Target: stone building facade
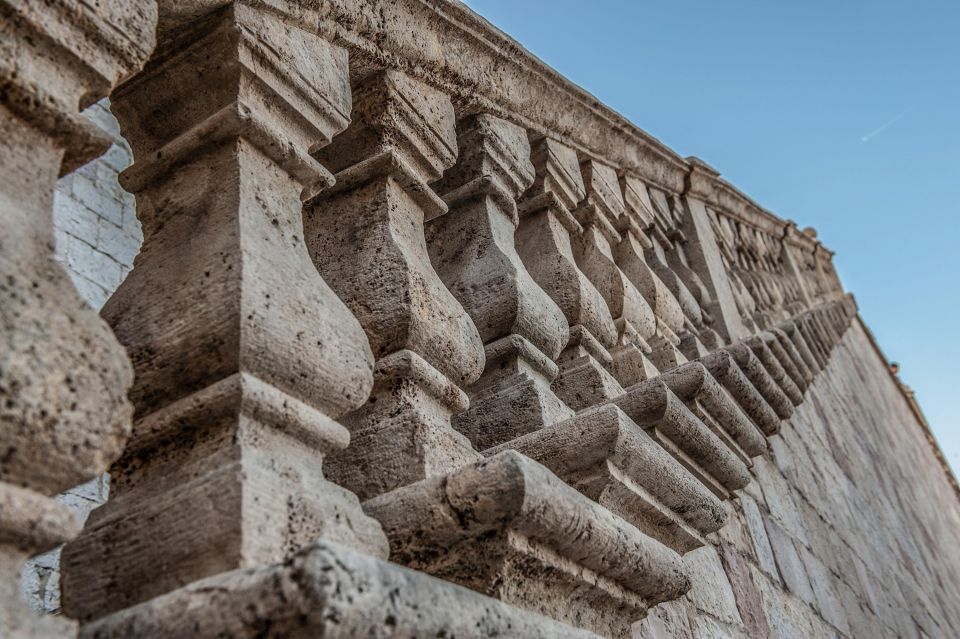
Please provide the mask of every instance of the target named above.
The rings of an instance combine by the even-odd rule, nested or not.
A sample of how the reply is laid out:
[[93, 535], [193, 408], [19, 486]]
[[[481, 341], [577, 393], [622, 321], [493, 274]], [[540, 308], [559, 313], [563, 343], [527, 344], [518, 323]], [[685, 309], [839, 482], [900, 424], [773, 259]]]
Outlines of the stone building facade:
[[960, 498], [916, 404], [889, 368], [816, 234], [766, 212], [699, 159], [681, 157], [568, 82], [461, 4], [450, 0], [52, 2], [0, 0], [0, 206], [7, 231], [0, 239], [0, 635], [7, 637], [632, 637], [644, 639], [774, 637], [955, 637], [960, 629]]

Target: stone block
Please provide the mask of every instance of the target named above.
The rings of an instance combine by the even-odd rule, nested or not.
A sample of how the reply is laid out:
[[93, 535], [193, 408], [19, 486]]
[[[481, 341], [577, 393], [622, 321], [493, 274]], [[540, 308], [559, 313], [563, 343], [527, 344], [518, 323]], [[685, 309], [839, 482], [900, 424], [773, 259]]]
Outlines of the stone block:
[[794, 542], [790, 535], [777, 523], [770, 518], [764, 522], [780, 574], [784, 582], [792, 593], [809, 604], [814, 604], [816, 600], [810, 581]]
[[720, 549], [720, 554], [725, 571], [732, 588], [743, 625], [749, 635], [756, 639], [765, 639], [770, 637], [770, 630], [765, 617], [761, 595], [752, 577], [749, 563], [741, 554], [723, 545]]
[[724, 622], [738, 625], [743, 623], [739, 611], [733, 589], [727, 577], [717, 549], [709, 545], [693, 551], [684, 556], [683, 563], [692, 585], [686, 597], [699, 611], [707, 613]]

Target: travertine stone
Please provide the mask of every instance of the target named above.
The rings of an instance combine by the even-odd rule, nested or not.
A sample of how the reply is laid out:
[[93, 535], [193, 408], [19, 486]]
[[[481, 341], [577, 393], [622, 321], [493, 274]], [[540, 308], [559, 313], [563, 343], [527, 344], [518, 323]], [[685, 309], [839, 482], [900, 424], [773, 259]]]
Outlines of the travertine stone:
[[755, 335], [742, 342], [748, 346], [780, 388], [788, 397], [794, 406], [799, 406], [803, 400], [803, 394], [774, 355], [761, 335]]
[[480, 450], [573, 416], [573, 412], [549, 388], [559, 369], [554, 362], [569, 339], [568, 324], [561, 310], [530, 276], [516, 251], [514, 237], [519, 219], [515, 199], [533, 183], [534, 173], [526, 131], [505, 121], [482, 114], [465, 119], [458, 124], [459, 161], [435, 187], [450, 207], [450, 213], [435, 219], [427, 224], [427, 240], [431, 259], [440, 277], [475, 322], [485, 346], [486, 364], [483, 376], [469, 388], [470, 408], [454, 417], [453, 424]]
[[667, 194], [660, 190], [651, 188], [648, 192], [653, 209], [654, 224], [650, 227], [651, 245], [645, 252], [647, 261], [678, 301], [684, 314], [685, 334], [681, 336], [684, 355], [688, 358], [695, 358], [707, 352], [702, 340], [706, 341], [709, 346], [719, 346], [719, 338], [710, 326], [714, 319], [702, 306], [711, 302], [709, 293], [697, 274], [690, 269], [682, 245], [687, 239], [682, 229], [684, 222], [683, 206], [679, 199], [674, 198], [672, 206]]
[[780, 418], [760, 393], [758, 389], [744, 373], [733, 358], [727, 351], [719, 350], [698, 360], [707, 370], [727, 391], [737, 402], [743, 410], [763, 433], [768, 436], [776, 434], [780, 428]]
[[0, 584], [0, 636], [15, 639], [73, 635], [73, 624], [64, 618], [36, 618], [22, 601], [17, 581], [26, 558], [74, 538], [80, 528], [71, 510], [52, 499], [58, 492], [98, 475], [118, 456], [130, 431], [131, 407], [126, 397], [132, 373], [127, 357], [104, 321], [84, 303], [60, 265], [54, 263], [53, 197], [57, 179], [105, 152], [110, 139], [79, 114], [80, 109], [103, 97], [121, 78], [139, 68], [154, 47], [155, 3], [119, 1], [104, 4], [0, 0], [0, 219], [5, 229], [0, 239]]
[[777, 328], [783, 332], [791, 341], [797, 351], [801, 356], [808, 369], [815, 375], [819, 373], [825, 365], [826, 361], [820, 359], [809, 346], [803, 332], [799, 327], [799, 322], [790, 321], [786, 321], [777, 325]]
[[645, 252], [654, 248], [649, 234], [654, 224], [653, 206], [646, 186], [641, 180], [625, 174], [620, 180], [624, 203], [624, 213], [617, 222], [617, 227], [623, 237], [613, 253], [617, 264], [651, 307], [655, 315], [657, 326], [655, 335], [649, 341], [652, 350], [651, 361], [661, 370], [668, 370], [687, 361], [679, 348], [681, 336], [688, 333], [684, 320], [683, 310], [676, 298], [646, 261]]
[[532, 159], [536, 172], [535, 182], [520, 202], [520, 224], [516, 234], [517, 249], [530, 275], [562, 310], [570, 328], [568, 341], [557, 362], [561, 372], [552, 387], [562, 401], [574, 410], [580, 410], [620, 395], [624, 390], [606, 368], [613, 362], [609, 350], [617, 345], [617, 330], [608, 308], [601, 295], [583, 272], [578, 268], [571, 243], [571, 236], [582, 234], [583, 228], [571, 213], [585, 197], [585, 187], [575, 151], [549, 138], [539, 138], [532, 142]]
[[690, 362], [678, 368], [663, 374], [661, 379], [681, 400], [685, 401], [693, 413], [712, 428], [717, 435], [734, 450], [749, 464], [749, 458], [759, 455], [766, 451], [766, 442], [763, 434], [731, 397], [700, 362]]
[[482, 341], [470, 317], [444, 285], [431, 264], [424, 233], [424, 223], [448, 212], [446, 204], [429, 187], [458, 156], [454, 112], [448, 96], [400, 73], [391, 71], [372, 75], [355, 88], [351, 126], [329, 146], [317, 152], [317, 157], [336, 173], [337, 185], [310, 205], [305, 216], [305, 232], [312, 257], [323, 276], [359, 319], [377, 359], [374, 388], [368, 403], [342, 420], [351, 431], [351, 446], [327, 460], [329, 476], [364, 499], [427, 477], [443, 474], [480, 457], [465, 436], [452, 428], [450, 418], [470, 405], [464, 389], [481, 377], [484, 359]]
[[773, 331], [763, 331], [757, 335], [764, 343], [782, 367], [789, 377], [796, 385], [800, 392], [804, 393], [809, 385], [810, 380], [805, 374], [797, 365], [797, 359], [786, 349], [778, 336]]
[[781, 420], [789, 419], [793, 412], [794, 408], [790, 399], [779, 386], [771, 374], [746, 343], [741, 342], [724, 348], [730, 355], [757, 390], [774, 410]]
[[573, 212], [584, 231], [573, 240], [574, 254], [579, 267], [601, 294], [617, 327], [617, 344], [611, 351], [612, 361], [610, 370], [621, 385], [628, 386], [656, 376], [659, 372], [649, 359], [651, 348], [647, 340], [654, 336], [657, 326], [653, 310], [637, 289], [614, 261], [613, 248], [623, 240], [615, 225], [625, 214], [625, 206], [616, 171], [611, 167], [593, 160], [586, 160], [581, 165], [587, 196]]
[[561, 479], [654, 538], [681, 554], [704, 544], [702, 536], [717, 530], [724, 522], [726, 514], [719, 499], [616, 406], [608, 404], [579, 414], [573, 418], [484, 452], [488, 457], [510, 448], [544, 465]]
[[691, 268], [700, 276], [710, 293], [710, 298], [702, 302], [716, 323], [715, 330], [719, 332], [728, 343], [747, 336], [747, 332], [741, 321], [718, 249], [717, 241], [712, 229], [701, 194], [697, 191], [696, 183], [701, 174], [717, 174], [712, 168], [696, 158], [688, 158], [691, 168], [687, 183], [686, 202], [684, 223], [682, 229], [688, 240], [686, 253]]
[[[363, 515], [357, 497], [323, 479], [323, 456], [346, 446], [349, 433], [333, 419], [363, 402], [372, 384], [372, 357], [360, 326], [316, 272], [302, 238], [302, 198], [331, 183], [330, 173], [306, 154], [346, 126], [350, 100], [345, 52], [269, 13], [237, 3], [207, 14], [195, 13], [179, 27], [166, 30], [157, 53], [142, 72], [114, 92], [112, 104], [133, 149], [135, 164], [122, 175], [125, 187], [136, 193], [145, 239], [134, 269], [102, 311], [133, 359], [137, 379], [130, 394], [138, 413], [133, 435], [121, 459], [111, 468], [111, 500], [92, 514], [81, 537], [63, 551], [63, 608], [70, 614], [88, 621], [222, 571], [279, 561], [321, 536], [384, 556], [387, 544], [377, 523]], [[163, 4], [160, 22], [170, 24], [182, 7]]]
[[354, 639], [360, 637], [375, 639], [414, 639], [418, 637], [485, 637], [563, 639], [596, 639], [596, 635], [508, 605], [459, 586], [355, 552], [337, 544], [321, 542], [304, 549], [286, 563], [231, 572], [208, 578], [85, 626], [80, 639], [259, 639], [264, 637], [294, 639]]
[[625, 393], [612, 401], [636, 423], [645, 429], [663, 447], [721, 499], [726, 499], [732, 491], [742, 488], [749, 483], [751, 475], [744, 461], [706, 424], [693, 414], [686, 404], [671, 391], [660, 376], [629, 388]]
[[808, 386], [813, 380], [815, 376], [815, 371], [810, 369], [805, 360], [792, 341], [781, 329], [774, 327], [769, 332], [775, 336], [781, 347], [787, 354], [802, 377], [804, 381]]
[[461, 584], [502, 600], [611, 637], [624, 636], [632, 622], [645, 616], [648, 606], [680, 596], [691, 587], [675, 553], [556, 478], [546, 468], [513, 451], [505, 451], [482, 462], [464, 468], [444, 478], [428, 479], [365, 502], [364, 509], [382, 523], [391, 543], [391, 560]]

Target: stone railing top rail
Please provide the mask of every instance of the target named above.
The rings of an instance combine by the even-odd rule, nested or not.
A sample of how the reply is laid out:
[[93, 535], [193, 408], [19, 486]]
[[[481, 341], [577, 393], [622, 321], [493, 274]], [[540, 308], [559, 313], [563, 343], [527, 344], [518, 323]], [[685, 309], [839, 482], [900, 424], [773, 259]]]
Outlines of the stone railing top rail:
[[812, 252], [822, 246], [813, 232], [787, 232], [794, 223], [772, 214], [720, 177], [720, 173], [696, 157], [684, 158], [549, 66], [458, 0], [395, 0], [385, 3], [374, 0], [331, 0], [306, 6], [286, 0], [248, 0], [255, 4], [268, 4], [286, 17], [309, 23], [316, 19], [318, 32], [351, 51], [351, 74], [355, 80], [383, 66], [399, 69], [445, 91], [452, 97], [461, 117], [481, 110], [508, 119], [535, 133], [551, 137], [576, 150], [584, 158], [594, 158], [615, 166], [621, 173], [632, 174], [661, 189], [676, 194], [691, 192], [722, 212]]

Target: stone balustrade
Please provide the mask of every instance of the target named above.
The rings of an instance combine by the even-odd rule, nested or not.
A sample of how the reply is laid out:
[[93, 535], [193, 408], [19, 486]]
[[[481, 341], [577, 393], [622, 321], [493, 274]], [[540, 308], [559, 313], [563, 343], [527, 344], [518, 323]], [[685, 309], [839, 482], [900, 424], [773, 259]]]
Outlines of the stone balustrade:
[[[856, 313], [816, 236], [763, 211], [695, 157], [686, 161], [560, 77], [460, 4], [441, 0], [339, 0], [321, 5], [286, 1], [68, 3], [0, 0], [4, 22], [2, 208], [9, 232], [3, 239], [0, 474], [0, 565], [8, 585], [26, 557], [63, 542], [63, 611], [84, 637], [289, 636], [410, 636], [471, 636], [477, 626], [500, 636], [622, 637], [656, 605], [682, 597], [692, 586], [682, 556], [706, 544], [728, 519], [724, 504], [751, 482], [751, 468], [821, 371]], [[131, 272], [98, 317], [82, 303], [51, 258], [50, 200], [55, 178], [103, 151], [99, 139], [75, 117], [79, 107], [107, 93], [135, 159], [121, 182], [135, 196], [145, 242]], [[51, 496], [110, 467], [113, 494], [80, 531]], [[73, 633], [66, 618], [32, 618], [6, 585], [1, 600], [4, 636], [42, 637], [48, 624]]]

